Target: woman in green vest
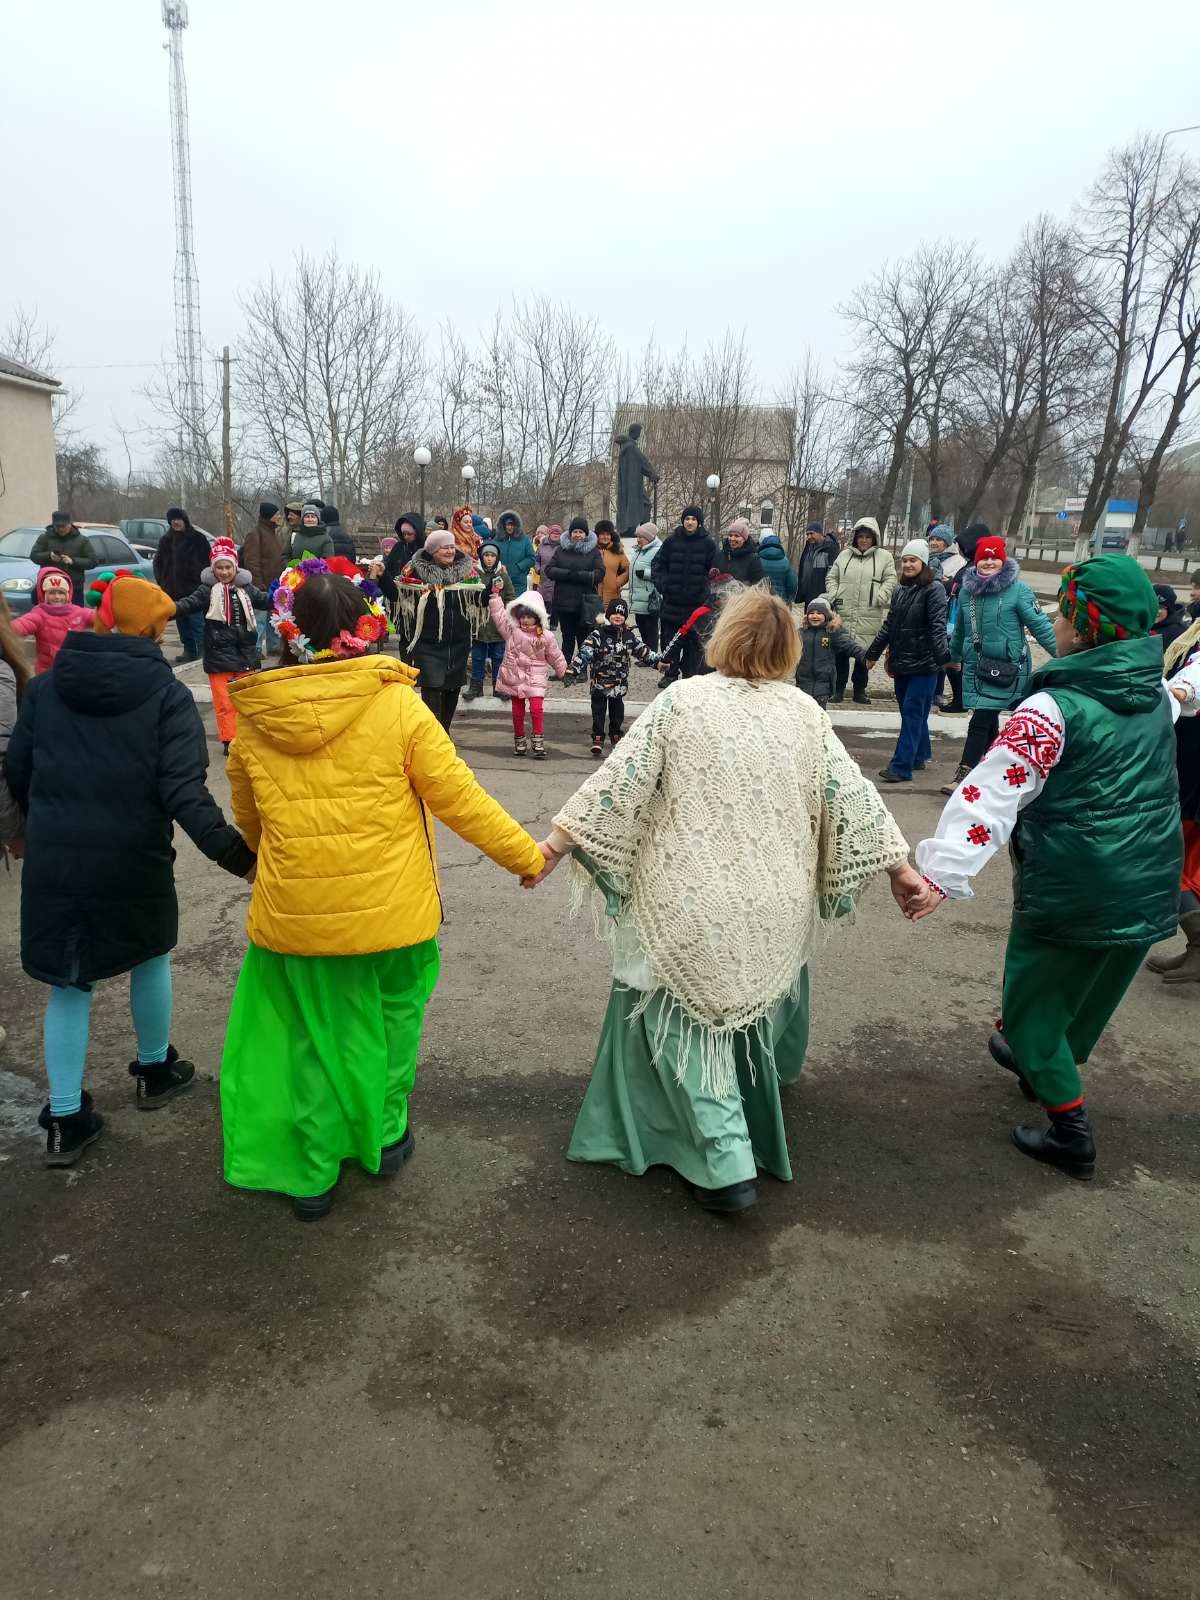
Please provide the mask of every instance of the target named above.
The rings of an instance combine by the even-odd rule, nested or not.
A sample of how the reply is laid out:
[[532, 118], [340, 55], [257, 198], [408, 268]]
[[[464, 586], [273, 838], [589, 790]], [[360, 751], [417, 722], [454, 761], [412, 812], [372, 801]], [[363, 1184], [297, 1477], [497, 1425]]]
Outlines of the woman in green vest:
[[931, 910], [945, 898], [971, 899], [970, 880], [1009, 838], [1014, 865], [1013, 915], [1005, 962], [1001, 1029], [988, 1042], [994, 1060], [1017, 1075], [1026, 1098], [1040, 1102], [1050, 1115], [1048, 1128], [1017, 1127], [1012, 1138], [1020, 1151], [1083, 1180], [1094, 1176], [1095, 1146], [1079, 1073], [1152, 945], [1173, 934], [1183, 853], [1172, 719], [1179, 706], [1163, 689], [1161, 643], [1150, 635], [1159, 602], [1141, 565], [1124, 555], [1101, 555], [1064, 572], [1054, 630], [1058, 656], [1033, 672], [1026, 697], [1007, 720], [988, 754], [965, 777], [946, 806], [935, 837], [917, 847], [917, 864], [936, 893]]

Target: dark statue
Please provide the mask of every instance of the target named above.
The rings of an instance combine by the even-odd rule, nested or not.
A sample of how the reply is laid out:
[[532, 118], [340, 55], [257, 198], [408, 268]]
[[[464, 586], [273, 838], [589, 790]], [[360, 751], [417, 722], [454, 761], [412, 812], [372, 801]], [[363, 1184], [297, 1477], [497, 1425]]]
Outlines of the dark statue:
[[644, 488], [645, 479], [657, 486], [659, 475], [640, 447], [642, 424], [635, 422], [629, 425], [627, 434], [618, 437], [617, 442], [620, 448], [617, 475], [617, 529], [621, 536], [631, 536], [638, 525], [651, 520], [651, 501]]

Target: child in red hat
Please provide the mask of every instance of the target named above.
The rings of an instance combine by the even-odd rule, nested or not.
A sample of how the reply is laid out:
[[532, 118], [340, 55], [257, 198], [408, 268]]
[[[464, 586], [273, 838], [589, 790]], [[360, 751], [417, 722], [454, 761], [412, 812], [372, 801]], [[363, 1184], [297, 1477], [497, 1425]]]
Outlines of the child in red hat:
[[240, 567], [233, 539], [222, 537], [213, 542], [210, 567], [203, 572], [200, 585], [191, 596], [177, 602], [176, 615], [205, 614], [203, 664], [211, 689], [219, 736], [226, 756], [236, 733], [236, 713], [229, 691], [230, 681], [259, 669], [256, 609], [265, 610], [271, 605], [268, 593], [255, 587], [249, 571]]
[[53, 566], [45, 566], [39, 571], [36, 583], [36, 603], [25, 615], [13, 618], [12, 625], [16, 634], [35, 637], [36, 641], [36, 672], [40, 674], [49, 670], [68, 633], [92, 630], [94, 612], [88, 607], [74, 603], [71, 579], [65, 571]]

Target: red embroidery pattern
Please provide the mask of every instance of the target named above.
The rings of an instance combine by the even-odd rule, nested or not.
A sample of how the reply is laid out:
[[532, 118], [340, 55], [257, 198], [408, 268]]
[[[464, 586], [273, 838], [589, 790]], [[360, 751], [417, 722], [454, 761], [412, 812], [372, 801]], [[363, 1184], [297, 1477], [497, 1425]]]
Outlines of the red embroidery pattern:
[[977, 846], [981, 847], [989, 842], [991, 835], [991, 829], [981, 824], [975, 824], [967, 832], [968, 841]]
[[1005, 778], [1009, 785], [1015, 788], [1023, 787], [1029, 780], [1028, 770], [1022, 765], [1013, 764], [1005, 773]]
[[965, 785], [961, 792], [963, 799], [969, 803], [974, 803], [981, 798], [981, 791], [976, 785]]
[[1039, 712], [1027, 709], [1014, 713], [1004, 725], [991, 749], [1004, 748], [1028, 763], [1044, 778], [1057, 762], [1063, 743], [1063, 729]]

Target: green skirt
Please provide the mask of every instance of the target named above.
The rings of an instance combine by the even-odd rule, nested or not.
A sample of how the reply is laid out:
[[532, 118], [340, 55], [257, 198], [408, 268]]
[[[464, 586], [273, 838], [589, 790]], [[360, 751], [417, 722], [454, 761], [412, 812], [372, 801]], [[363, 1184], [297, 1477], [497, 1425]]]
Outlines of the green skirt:
[[738, 1090], [720, 1099], [701, 1092], [698, 1052], [694, 1045], [688, 1052], [681, 1083], [677, 1080], [681, 1052], [687, 1049], [678, 1017], [668, 1019], [668, 1043], [659, 1065], [654, 1064], [651, 1044], [669, 999], [658, 990], [641, 1016], [632, 1015], [643, 995], [614, 982], [591, 1079], [568, 1149], [569, 1160], [610, 1163], [638, 1176], [654, 1165], [667, 1165], [697, 1186], [717, 1188], [754, 1178], [758, 1167], [784, 1182], [791, 1179], [779, 1088], [800, 1076], [807, 1048], [809, 1029], [809, 978], [805, 968], [795, 995], [779, 1002], [769, 1020], [775, 1066], [755, 1033], [736, 1040]]
[[238, 1187], [308, 1198], [325, 1193], [336, 1184], [342, 1161], [355, 1158], [367, 1172], [378, 1172], [381, 1149], [402, 1139], [408, 1127], [408, 1097], [414, 1085], [424, 1010], [438, 978], [439, 954], [435, 939], [411, 947], [357, 956], [305, 957], [281, 955], [251, 944], [245, 956], [230, 1010], [220, 1081], [226, 1182]]

